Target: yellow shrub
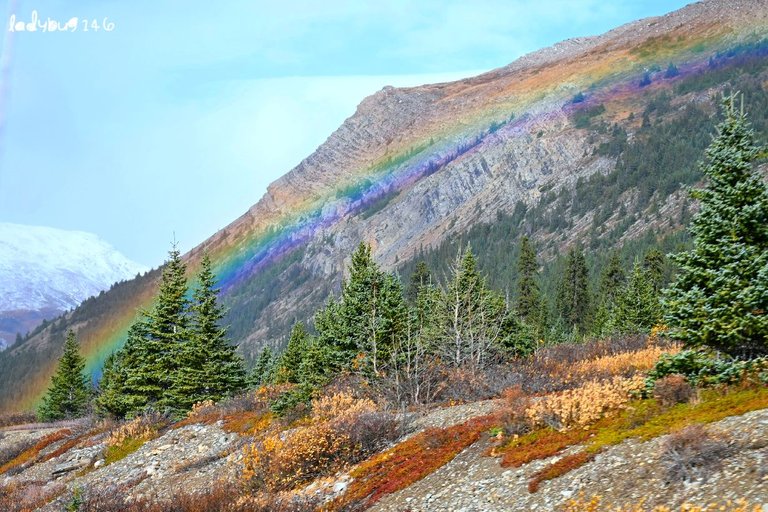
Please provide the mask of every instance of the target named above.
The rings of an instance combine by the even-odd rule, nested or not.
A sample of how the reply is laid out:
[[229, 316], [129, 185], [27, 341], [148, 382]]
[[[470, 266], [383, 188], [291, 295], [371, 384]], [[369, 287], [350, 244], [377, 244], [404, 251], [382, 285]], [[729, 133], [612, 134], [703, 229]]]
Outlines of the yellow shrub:
[[597, 375], [619, 375], [634, 371], [635, 372], [647, 371], [655, 365], [662, 353], [675, 353], [681, 350], [679, 346], [663, 348], [651, 343], [647, 348], [635, 351], [621, 353], [578, 362], [569, 366], [567, 370], [563, 368], [567, 373], [567, 380], [580, 377], [585, 377]]
[[651, 508], [645, 506], [644, 499], [637, 503], [625, 506], [617, 506], [601, 505], [601, 498], [598, 496], [594, 496], [587, 501], [583, 495], [575, 499], [571, 499], [561, 508], [562, 512], [671, 512], [675, 511], [684, 512], [762, 512], [762, 506], [749, 504], [746, 500], [741, 499], [734, 502], [730, 500], [724, 503], [713, 503], [703, 506], [695, 505], [686, 503], [677, 508], [673, 508], [666, 506], [658, 506]]
[[145, 416], [138, 416], [129, 422], [121, 425], [110, 433], [106, 442], [107, 446], [116, 446], [124, 444], [128, 439], [139, 440], [148, 440], [154, 438], [157, 433], [157, 426], [154, 421]]
[[376, 412], [376, 404], [368, 399], [357, 399], [345, 392], [313, 400], [311, 416], [301, 425], [286, 432], [271, 432], [258, 441], [246, 447], [244, 451], [242, 478], [251, 488], [273, 492], [292, 489], [319, 476], [334, 473], [363, 453], [365, 449], [360, 442], [354, 439], [356, 423], [367, 414]]
[[311, 419], [313, 423], [322, 422], [330, 422], [341, 425], [348, 424], [363, 414], [375, 412], [377, 409], [376, 405], [371, 399], [357, 399], [347, 393], [339, 393], [329, 396], [324, 396], [312, 401], [312, 408]]
[[580, 387], [546, 396], [531, 405], [526, 412], [527, 416], [534, 425], [548, 425], [561, 430], [576, 426], [584, 427], [600, 419], [606, 412], [622, 408], [628, 402], [631, 392], [641, 390], [644, 385], [644, 378], [638, 375], [629, 378], [617, 377], [604, 381], [590, 381]]

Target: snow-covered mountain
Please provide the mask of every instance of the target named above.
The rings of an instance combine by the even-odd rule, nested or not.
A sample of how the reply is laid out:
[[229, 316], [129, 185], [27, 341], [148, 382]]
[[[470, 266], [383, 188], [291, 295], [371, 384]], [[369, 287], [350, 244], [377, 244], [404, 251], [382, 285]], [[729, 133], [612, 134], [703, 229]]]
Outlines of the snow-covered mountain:
[[76, 231], [68, 231], [44, 227], [13, 224], [0, 222], [0, 324], [4, 313], [14, 312], [17, 317], [19, 312], [64, 311], [75, 307], [85, 299], [109, 287], [113, 283], [133, 277], [146, 270], [143, 266], [128, 259], [107, 243], [94, 234]]

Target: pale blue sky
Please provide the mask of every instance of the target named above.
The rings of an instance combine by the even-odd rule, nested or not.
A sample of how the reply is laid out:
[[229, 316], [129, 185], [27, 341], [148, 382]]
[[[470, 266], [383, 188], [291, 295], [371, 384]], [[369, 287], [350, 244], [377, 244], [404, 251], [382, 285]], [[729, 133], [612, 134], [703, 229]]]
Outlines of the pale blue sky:
[[[129, 257], [149, 267], [162, 263], [174, 234], [182, 250], [188, 250], [239, 216], [260, 198], [268, 184], [305, 158], [351, 113], [362, 98], [386, 85], [412, 85], [458, 78], [508, 64], [521, 55], [566, 38], [598, 34], [634, 19], [663, 14], [687, 4], [685, 0], [581, 0], [375, 1], [275, 1], [13, 0], [0, 3], [4, 26], [0, 94], [0, 221], [91, 231], [101, 236]], [[79, 19], [77, 32], [10, 32], [10, 17], [29, 23], [34, 9], [41, 21]], [[82, 20], [102, 22], [115, 23], [113, 31], [82, 31]]]

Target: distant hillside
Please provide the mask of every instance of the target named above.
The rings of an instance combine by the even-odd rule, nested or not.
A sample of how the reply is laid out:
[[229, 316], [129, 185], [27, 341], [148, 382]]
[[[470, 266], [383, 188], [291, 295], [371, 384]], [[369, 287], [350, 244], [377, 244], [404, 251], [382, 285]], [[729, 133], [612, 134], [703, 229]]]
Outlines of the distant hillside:
[[[662, 17], [638, 21], [596, 37], [566, 41], [524, 57], [503, 68], [455, 82], [402, 89], [387, 87], [370, 97], [315, 152], [268, 188], [267, 194], [244, 215], [185, 255], [193, 272], [203, 251], [211, 254], [229, 311], [230, 333], [244, 355], [251, 358], [266, 344], [280, 346], [292, 321], [307, 318], [339, 285], [346, 258], [361, 239], [371, 244], [376, 258], [386, 269], [408, 272], [413, 259], [423, 257], [439, 268], [460, 241], [471, 240], [495, 287], [508, 290], [515, 278], [511, 259], [520, 233], [531, 233], [549, 260], [577, 241], [591, 248], [607, 248], [628, 243], [628, 251], [653, 243], [685, 243], [679, 232], [691, 209], [681, 188], [700, 179], [696, 165], [709, 138], [718, 96], [724, 89], [743, 89], [751, 119], [763, 139], [766, 135], [768, 66], [768, 4], [758, 0], [707, 0]], [[67, 326], [76, 327], [94, 373], [108, 353], [120, 346], [137, 310], [152, 301], [157, 274], [130, 281], [87, 303], [0, 356], [0, 410], [30, 407], [48, 381]], [[28, 372], [33, 372], [24, 385], [18, 384]]]
[[62, 230], [45, 227], [0, 223], [0, 288], [3, 292], [0, 296], [0, 337], [10, 344], [15, 342], [17, 333], [25, 335], [45, 319], [50, 319], [67, 310], [76, 308], [84, 299], [98, 294], [117, 282], [129, 279], [146, 270], [143, 266], [129, 260], [104, 241], [90, 233]]

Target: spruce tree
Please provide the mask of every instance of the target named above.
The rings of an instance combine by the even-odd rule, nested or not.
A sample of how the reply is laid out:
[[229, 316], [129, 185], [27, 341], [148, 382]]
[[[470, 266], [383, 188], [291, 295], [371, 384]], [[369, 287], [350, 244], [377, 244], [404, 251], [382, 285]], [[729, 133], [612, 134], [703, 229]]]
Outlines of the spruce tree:
[[300, 378], [299, 369], [309, 347], [311, 340], [306, 328], [302, 322], [297, 322], [293, 327], [285, 350], [279, 357], [275, 370], [275, 383], [290, 383], [295, 384], [299, 383]]
[[666, 257], [658, 248], [651, 248], [645, 255], [643, 259], [643, 268], [652, 286], [654, 294], [658, 296], [660, 293], [664, 283], [664, 275], [666, 263]]
[[653, 287], [652, 279], [636, 259], [630, 277], [620, 296], [614, 312], [613, 324], [618, 332], [627, 334], [640, 333], [647, 333], [660, 320], [660, 312], [658, 299]]
[[63, 353], [60, 359], [51, 384], [38, 410], [38, 416], [41, 421], [51, 421], [81, 417], [87, 413], [90, 389], [88, 379], [84, 373], [85, 365], [85, 359], [80, 355], [78, 343], [73, 330], [67, 332]]
[[179, 251], [174, 247], [169, 253], [169, 259], [163, 268], [158, 296], [150, 310], [143, 312], [130, 331], [126, 344], [131, 352], [131, 363], [125, 365], [126, 375], [124, 390], [130, 405], [130, 413], [134, 413], [147, 406], [168, 407], [172, 408], [176, 405], [170, 391], [173, 384], [173, 377], [179, 367], [179, 360], [182, 344], [188, 339], [189, 333], [188, 329], [186, 267], [180, 257]]
[[275, 359], [271, 347], [265, 346], [260, 353], [252, 370], [249, 377], [249, 384], [253, 387], [257, 387], [271, 382], [275, 363]]
[[543, 307], [541, 295], [538, 283], [538, 265], [534, 248], [532, 243], [528, 237], [524, 236], [521, 241], [520, 253], [518, 263], [518, 271], [517, 294], [516, 310], [521, 320], [534, 326], [541, 326], [543, 318]]
[[418, 294], [422, 287], [429, 285], [432, 281], [431, 273], [425, 261], [421, 260], [416, 265], [414, 272], [411, 274], [410, 283], [408, 287], [407, 298], [409, 303], [413, 304], [416, 302]]
[[700, 211], [693, 217], [689, 230], [693, 238], [693, 250], [673, 255], [673, 261], [680, 267], [676, 279], [665, 292], [664, 305], [665, 320], [670, 328], [670, 335], [690, 346], [709, 346], [735, 356], [748, 357], [768, 353], [768, 191], [765, 183], [755, 169], [755, 162], [762, 149], [755, 142], [754, 134], [743, 111], [736, 107], [736, 94], [723, 99], [724, 121], [717, 126], [717, 134], [706, 151], [706, 162], [701, 168], [707, 180], [706, 188], [694, 190], [693, 195], [700, 203]]
[[122, 350], [111, 354], [106, 359], [103, 366], [101, 379], [99, 383], [99, 391], [94, 401], [95, 411], [102, 416], [111, 416], [117, 418], [122, 418], [128, 413], [129, 407], [126, 402], [125, 391], [125, 368], [122, 362], [126, 351]]
[[446, 321], [446, 332], [441, 337], [444, 356], [455, 366], [469, 365], [472, 369], [484, 366], [496, 350], [504, 345], [504, 320], [507, 313], [506, 303], [503, 297], [488, 288], [486, 281], [477, 268], [477, 261], [469, 244], [465, 250], [458, 252], [456, 261], [451, 269], [452, 277], [445, 295], [444, 314]]
[[360, 356], [366, 369], [378, 374], [380, 366], [386, 362], [393, 344], [404, 334], [407, 327], [407, 308], [404, 301], [402, 289], [398, 279], [382, 271], [373, 259], [370, 247], [362, 241], [352, 255], [348, 281], [344, 283], [339, 301], [330, 300], [326, 307], [316, 315], [315, 324], [318, 334], [318, 343], [330, 349], [330, 358], [338, 369], [344, 367]]
[[559, 284], [556, 303], [559, 314], [566, 326], [574, 331], [584, 333], [588, 324], [591, 304], [588, 286], [588, 269], [585, 257], [581, 249], [573, 246], [569, 251], [566, 260], [565, 268]]
[[177, 346], [175, 351], [178, 355], [177, 368], [172, 374], [172, 388], [165, 402], [178, 410], [189, 410], [193, 404], [209, 400], [216, 402], [227, 396], [232, 396], [246, 387], [246, 374], [243, 361], [226, 337], [227, 328], [220, 325], [225, 311], [218, 301], [219, 290], [215, 288], [215, 278], [208, 255], [204, 255], [201, 260], [197, 286], [193, 293], [192, 303], [189, 308], [191, 316], [188, 326], [185, 331], [186, 336], [177, 341]]
[[595, 312], [591, 331], [593, 335], [600, 337], [612, 334], [616, 331], [616, 327], [613, 322], [615, 319], [615, 311], [618, 305], [618, 302], [625, 285], [626, 278], [618, 251], [613, 251], [610, 255], [607, 263], [601, 274], [599, 289], [599, 301]]

